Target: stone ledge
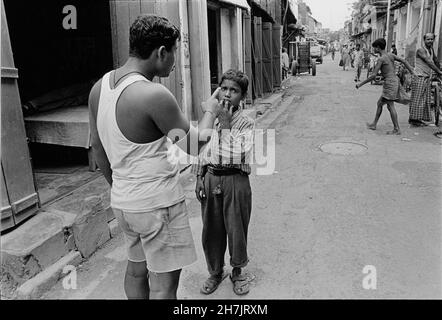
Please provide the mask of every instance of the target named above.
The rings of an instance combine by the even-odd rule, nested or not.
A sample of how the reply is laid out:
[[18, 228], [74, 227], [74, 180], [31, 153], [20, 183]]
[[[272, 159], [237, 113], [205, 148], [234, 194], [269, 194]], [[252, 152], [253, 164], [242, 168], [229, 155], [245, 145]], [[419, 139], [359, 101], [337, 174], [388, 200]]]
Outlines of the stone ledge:
[[1, 264], [2, 272], [8, 273], [18, 285], [36, 275], [69, 252], [73, 247], [72, 234], [68, 227], [74, 221], [75, 215], [64, 212], [42, 211], [18, 228], [3, 236], [1, 240], [2, 242]]
[[34, 277], [24, 283], [17, 289], [16, 294], [16, 299], [36, 299], [46, 292], [52, 288], [63, 275], [63, 271], [66, 266], [70, 265], [75, 267], [79, 265], [82, 261], [81, 254], [77, 251], [72, 251], [66, 255]]

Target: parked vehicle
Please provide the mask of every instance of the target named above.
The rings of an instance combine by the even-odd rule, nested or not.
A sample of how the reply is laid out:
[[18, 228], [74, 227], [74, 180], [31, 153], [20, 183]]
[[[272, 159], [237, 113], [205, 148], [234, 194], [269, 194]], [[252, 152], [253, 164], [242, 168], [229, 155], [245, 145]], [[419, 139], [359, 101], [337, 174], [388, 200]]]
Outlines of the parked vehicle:
[[310, 56], [314, 59], [316, 59], [316, 62], [323, 63], [323, 50], [322, 46], [318, 43], [312, 42], [310, 42]]
[[307, 72], [312, 74], [314, 77], [316, 74], [316, 59], [311, 58], [311, 53], [310, 42], [290, 42], [291, 50], [294, 54], [294, 58], [291, 65], [291, 69], [292, 75], [294, 75]]

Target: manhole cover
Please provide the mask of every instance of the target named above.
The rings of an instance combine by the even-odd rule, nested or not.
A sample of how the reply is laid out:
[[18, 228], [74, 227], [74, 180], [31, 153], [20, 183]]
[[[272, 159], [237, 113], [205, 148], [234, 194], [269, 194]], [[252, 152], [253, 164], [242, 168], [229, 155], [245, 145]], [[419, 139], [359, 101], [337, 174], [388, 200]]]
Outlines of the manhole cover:
[[353, 142], [330, 142], [332, 143], [328, 143], [320, 145], [320, 150], [331, 154], [348, 155], [362, 154], [363, 153], [368, 149], [368, 147], [362, 144]]

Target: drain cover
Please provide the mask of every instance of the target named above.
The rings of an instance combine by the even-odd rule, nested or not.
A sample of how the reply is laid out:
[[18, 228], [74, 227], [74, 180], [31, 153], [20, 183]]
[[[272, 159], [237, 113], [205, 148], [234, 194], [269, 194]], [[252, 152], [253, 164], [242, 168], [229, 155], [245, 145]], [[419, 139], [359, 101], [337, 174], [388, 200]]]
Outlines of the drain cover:
[[368, 147], [362, 144], [353, 142], [330, 142], [332, 143], [328, 143], [320, 145], [319, 147], [321, 151], [332, 154], [347, 155], [352, 155], [361, 154], [365, 152], [368, 148]]

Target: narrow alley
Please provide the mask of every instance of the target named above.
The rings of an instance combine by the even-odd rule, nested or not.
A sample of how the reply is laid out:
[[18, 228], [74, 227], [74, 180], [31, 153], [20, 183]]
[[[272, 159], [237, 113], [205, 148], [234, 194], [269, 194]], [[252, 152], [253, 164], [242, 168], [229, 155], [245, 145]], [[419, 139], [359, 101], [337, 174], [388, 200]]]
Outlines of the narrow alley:
[[[282, 104], [261, 117], [258, 127], [276, 130], [276, 167], [272, 175], [252, 175], [253, 206], [248, 241], [250, 262], [245, 270], [256, 276], [246, 299], [318, 299], [441, 298], [442, 294], [441, 271], [441, 171], [441, 140], [434, 136], [435, 127], [410, 128], [408, 124], [408, 106], [396, 105], [402, 132], [401, 136], [389, 136], [384, 133], [392, 128], [388, 111], [384, 110], [376, 131], [367, 130], [366, 123], [372, 121], [381, 87], [368, 84], [359, 90], [355, 90], [354, 69], [345, 72], [338, 66], [339, 56], [333, 61], [328, 54], [322, 64], [317, 64], [317, 75], [302, 74], [287, 81]], [[123, 280], [126, 263], [126, 255], [122, 234], [115, 228], [118, 235], [110, 240], [88, 260], [77, 268], [77, 289], [64, 289], [62, 279], [42, 299], [125, 299]], [[208, 296], [200, 294], [199, 289], [207, 274], [201, 243], [201, 220], [198, 203], [194, 194], [194, 179], [189, 177], [191, 183], [186, 187], [193, 235], [197, 247], [198, 261], [182, 271], [178, 299], [237, 299], [229, 279], [224, 280], [216, 292]], [[364, 289], [364, 278], [369, 274], [376, 276], [374, 287]]]

